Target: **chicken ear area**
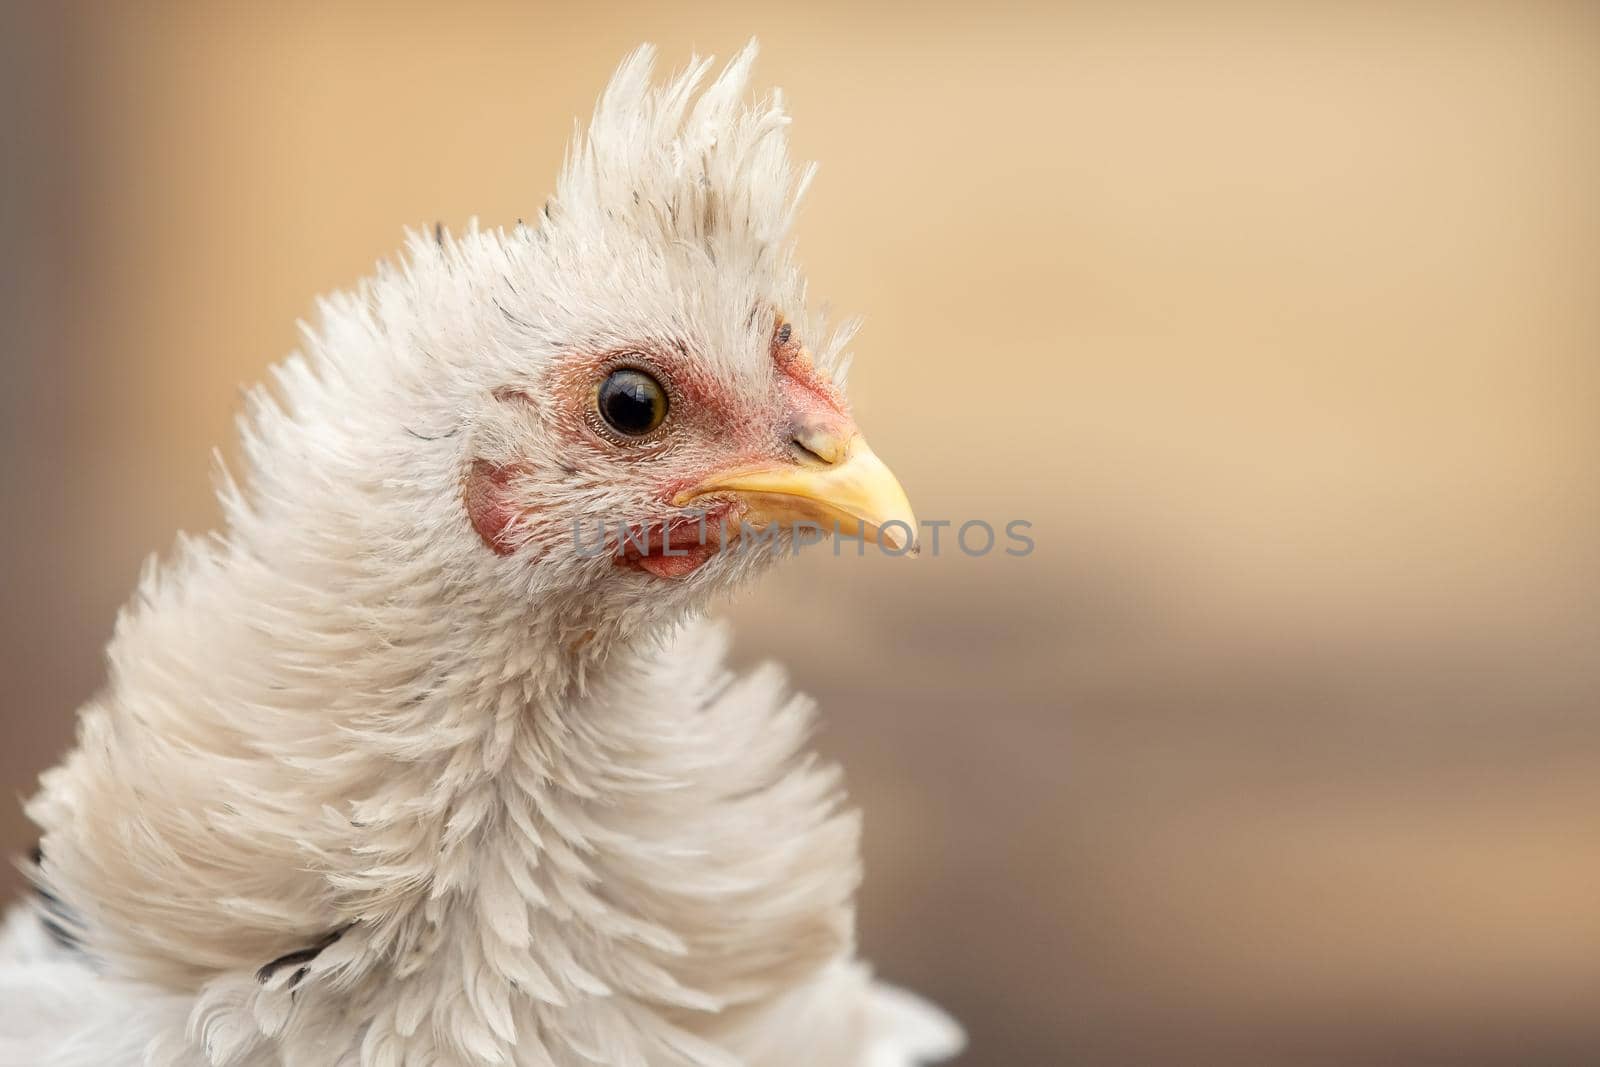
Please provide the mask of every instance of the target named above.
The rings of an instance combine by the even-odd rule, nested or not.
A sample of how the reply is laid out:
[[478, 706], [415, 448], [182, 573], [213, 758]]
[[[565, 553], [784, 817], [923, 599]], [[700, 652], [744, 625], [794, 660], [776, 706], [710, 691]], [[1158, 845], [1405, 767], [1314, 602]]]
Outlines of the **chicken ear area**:
[[515, 467], [497, 466], [479, 458], [474, 461], [463, 491], [463, 502], [472, 525], [486, 546], [499, 555], [510, 555], [515, 547], [509, 539], [509, 528], [518, 515], [507, 499], [507, 487], [516, 473]]
[[[658, 578], [680, 580], [695, 572], [721, 550], [722, 543], [715, 519], [705, 525], [697, 516], [649, 527], [621, 540], [621, 550], [613, 559], [618, 567], [641, 570]], [[500, 466], [481, 459], [474, 461], [463, 488], [463, 504], [471, 524], [486, 547], [499, 556], [510, 556], [519, 550], [514, 526], [524, 515], [512, 501], [508, 486], [522, 472], [517, 466]]]

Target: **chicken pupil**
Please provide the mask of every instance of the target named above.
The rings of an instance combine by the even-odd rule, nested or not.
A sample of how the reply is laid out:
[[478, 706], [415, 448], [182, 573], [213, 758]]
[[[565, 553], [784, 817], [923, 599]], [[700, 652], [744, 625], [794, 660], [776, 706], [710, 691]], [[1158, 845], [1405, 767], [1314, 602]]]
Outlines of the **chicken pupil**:
[[622, 369], [614, 372], [602, 384], [598, 400], [601, 414], [614, 429], [624, 433], [636, 435], [646, 433], [658, 426], [664, 417], [666, 409], [666, 397], [660, 385], [648, 375], [633, 369]]

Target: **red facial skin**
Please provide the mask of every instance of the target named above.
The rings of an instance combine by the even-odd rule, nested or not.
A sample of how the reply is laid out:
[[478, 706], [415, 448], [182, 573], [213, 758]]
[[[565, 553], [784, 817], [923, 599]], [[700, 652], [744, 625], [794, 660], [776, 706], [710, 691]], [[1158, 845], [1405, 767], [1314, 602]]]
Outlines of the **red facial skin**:
[[827, 413], [849, 422], [847, 409], [842, 395], [832, 381], [817, 371], [809, 351], [794, 334], [789, 324], [780, 317], [774, 329], [771, 352], [773, 360], [783, 375], [787, 393], [793, 394], [792, 386], [810, 394], [809, 402], [799, 405], [805, 407], [820, 407]]
[[[730, 518], [731, 506], [724, 506], [707, 511], [703, 521], [698, 518], [685, 518], [630, 531], [631, 536], [623, 541], [621, 554], [614, 557], [615, 566], [643, 570], [659, 578], [678, 579], [691, 574], [720, 551], [723, 546], [722, 531], [723, 523], [728, 521], [730, 536], [738, 536]], [[637, 545], [640, 540], [644, 541], [647, 550], [642, 551]]]
[[485, 545], [498, 555], [510, 555], [515, 549], [507, 536], [509, 528], [518, 517], [518, 511], [508, 500], [508, 485], [518, 472], [514, 467], [498, 467], [482, 459], [474, 460], [465, 485], [463, 499], [468, 518]]
[[[614, 559], [615, 566], [640, 570], [662, 579], [684, 579], [722, 550], [722, 528], [736, 537], [740, 509], [732, 501], [713, 506], [704, 518], [689, 516], [632, 530]], [[832, 383], [814, 369], [810, 355], [781, 317], [774, 328], [771, 355], [780, 372], [781, 405], [770, 424], [776, 427], [802, 422], [826, 426], [846, 437], [854, 430], [841, 396]], [[510, 530], [514, 523], [532, 518], [513, 498], [511, 483], [521, 471], [517, 466], [499, 466], [475, 459], [462, 491], [466, 515], [486, 547], [502, 557], [518, 551]], [[668, 505], [677, 494], [703, 481], [717, 471], [766, 463], [779, 459], [787, 443], [781, 433], [771, 433], [759, 441], [732, 443], [726, 455], [708, 469], [690, 472], [676, 471], [663, 482], [659, 498]], [[723, 395], [718, 383], [694, 372], [682, 350], [657, 360], [670, 375], [675, 393], [693, 410], [713, 413], [731, 410], [737, 399]], [[595, 380], [612, 358], [609, 354], [590, 361], [576, 362], [563, 378], [562, 390], [589, 402]], [[579, 421], [568, 427], [575, 447], [593, 447], [594, 431]], [[642, 448], [633, 457], [619, 449], [620, 460], [652, 455]], [[509, 392], [500, 399], [511, 400], [517, 395]]]

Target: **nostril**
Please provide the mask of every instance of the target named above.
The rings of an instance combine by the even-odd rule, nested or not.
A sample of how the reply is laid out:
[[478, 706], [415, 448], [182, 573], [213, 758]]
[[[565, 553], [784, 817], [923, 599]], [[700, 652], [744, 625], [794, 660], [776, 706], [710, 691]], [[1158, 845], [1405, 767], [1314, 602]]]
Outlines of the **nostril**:
[[797, 456], [802, 462], [811, 463], [832, 464], [830, 460], [816, 447], [819, 443], [814, 441], [809, 442], [804, 436], [797, 434], [791, 438], [790, 443]]
[[790, 427], [790, 447], [796, 459], [808, 465], [822, 464], [834, 465], [843, 461], [848, 450], [848, 435], [839, 427], [820, 420], [805, 419], [794, 422]]

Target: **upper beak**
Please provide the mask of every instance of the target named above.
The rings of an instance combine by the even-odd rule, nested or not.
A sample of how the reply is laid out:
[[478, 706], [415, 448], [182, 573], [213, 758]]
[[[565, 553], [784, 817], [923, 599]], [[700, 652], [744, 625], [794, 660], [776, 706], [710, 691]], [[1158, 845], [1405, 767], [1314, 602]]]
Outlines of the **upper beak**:
[[822, 530], [881, 544], [897, 554], [916, 554], [918, 549], [917, 522], [904, 491], [892, 473], [853, 429], [846, 435], [814, 429], [795, 437], [803, 459], [791, 462], [721, 471], [673, 499], [678, 507], [710, 494], [735, 494], [745, 503], [752, 524], [815, 522]]

